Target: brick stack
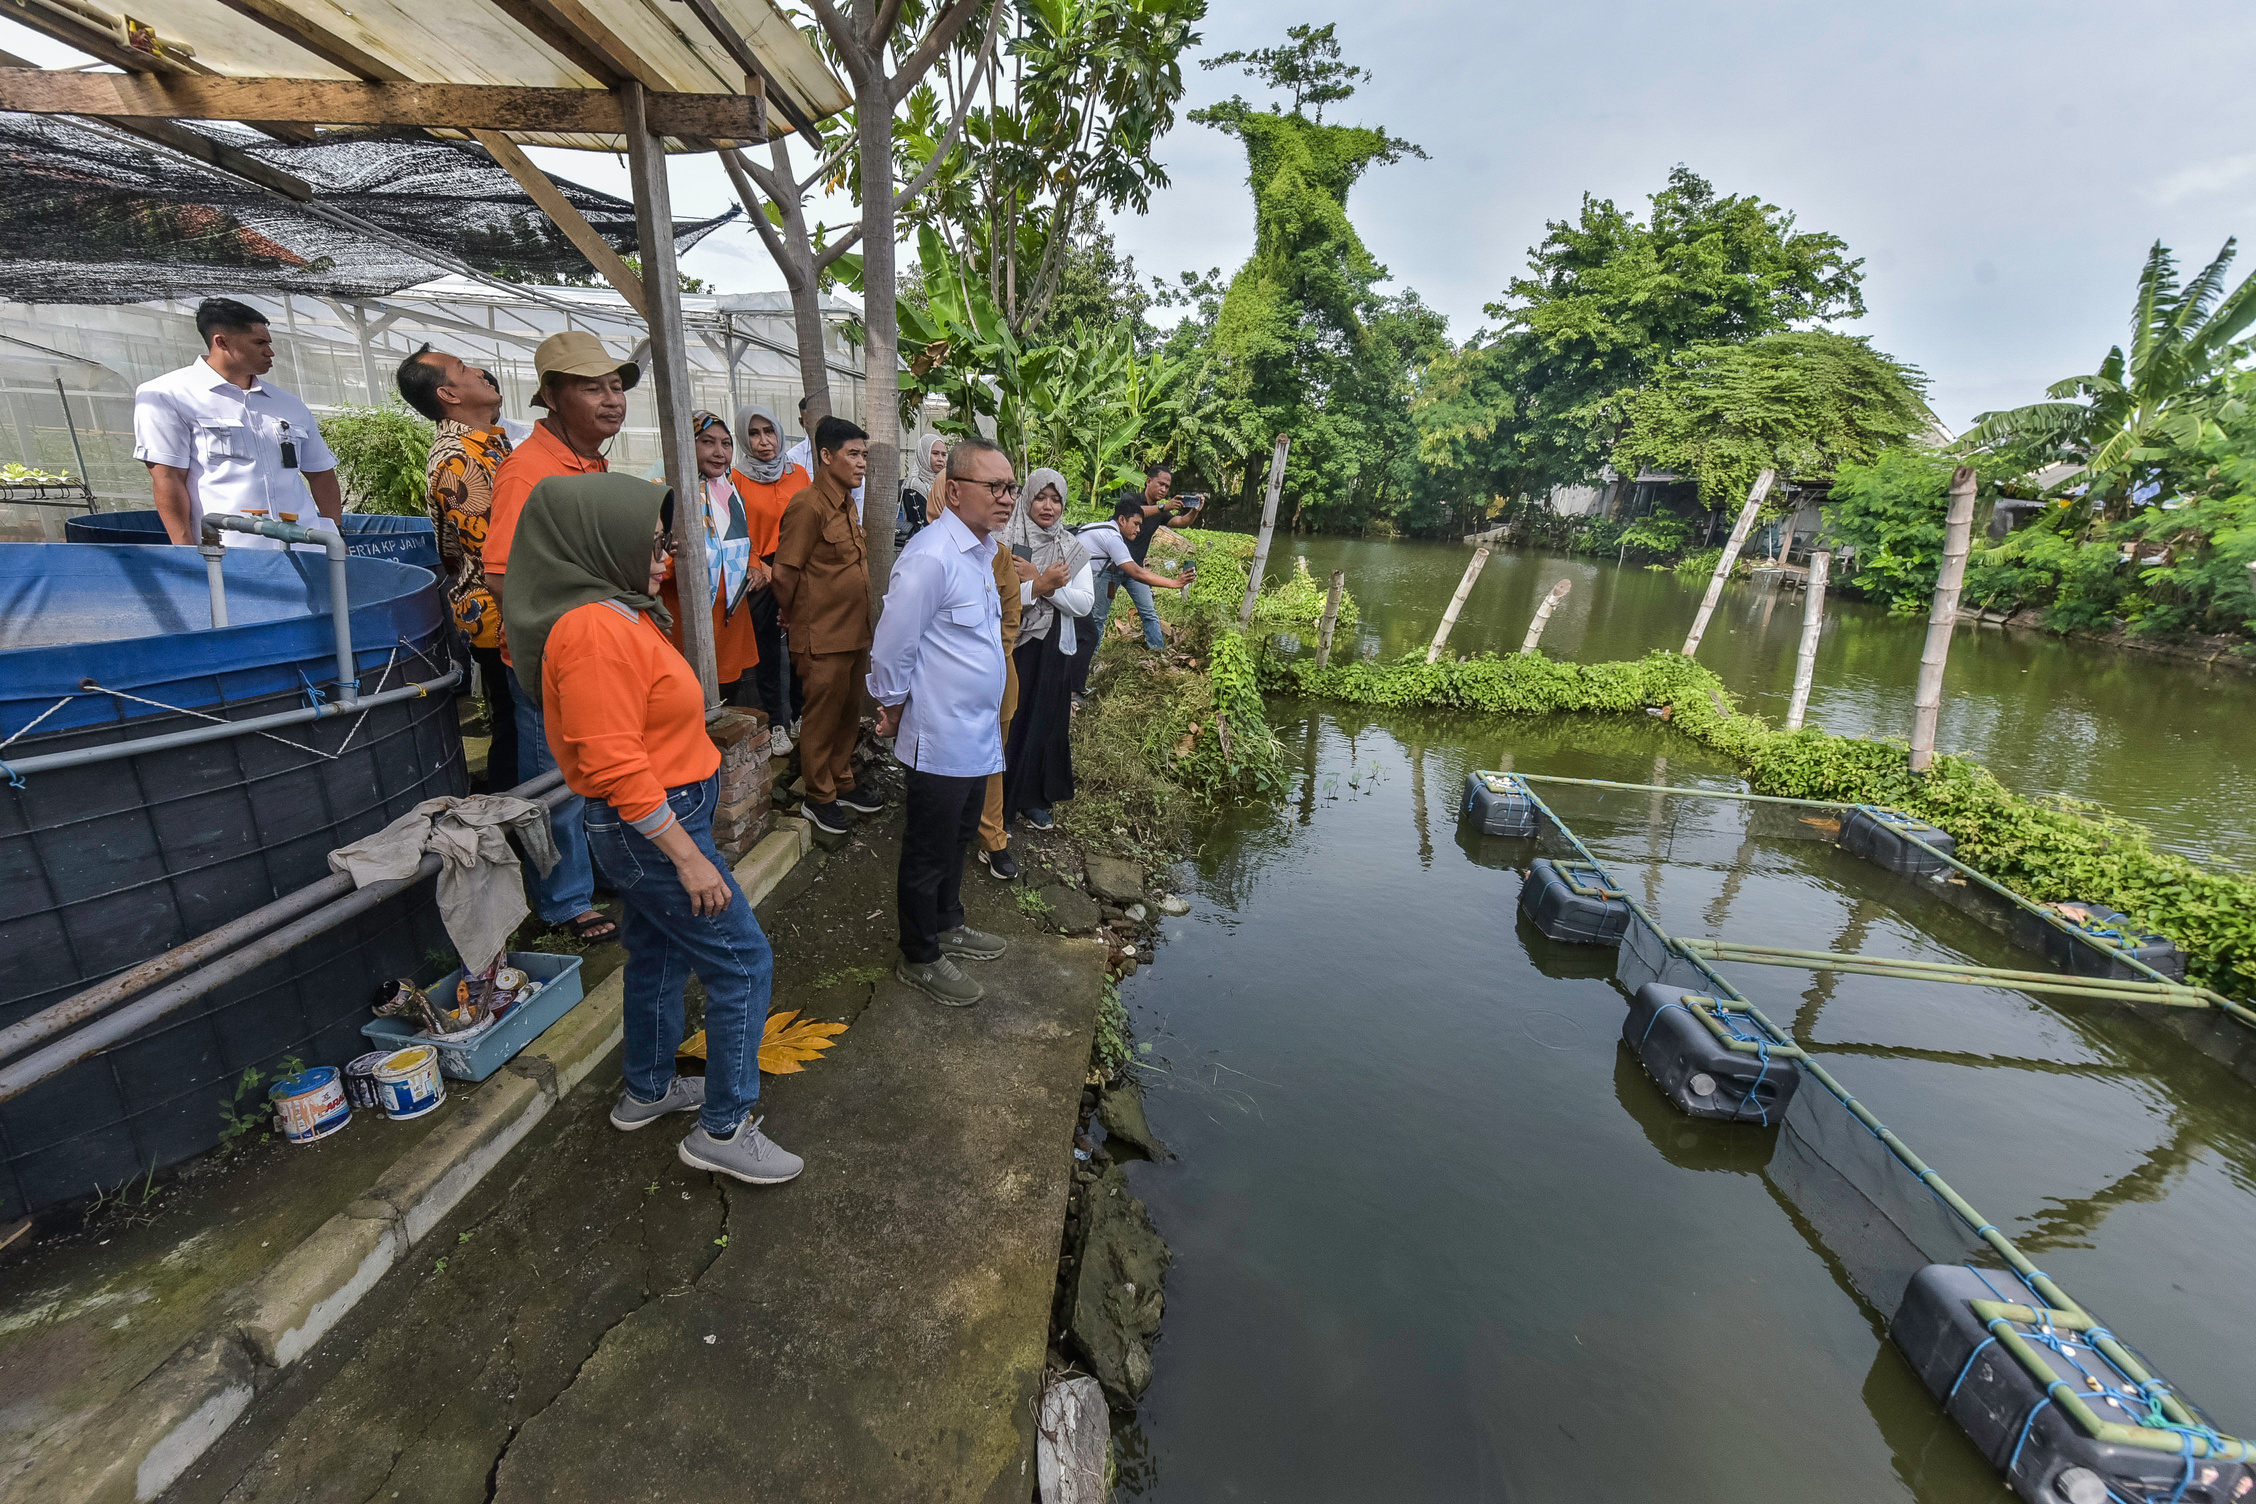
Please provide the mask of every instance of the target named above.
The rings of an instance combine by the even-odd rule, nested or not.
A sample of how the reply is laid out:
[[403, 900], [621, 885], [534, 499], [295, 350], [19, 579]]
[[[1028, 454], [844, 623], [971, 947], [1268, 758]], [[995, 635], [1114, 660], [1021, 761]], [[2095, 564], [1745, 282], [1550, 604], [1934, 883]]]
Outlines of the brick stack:
[[719, 776], [719, 803], [713, 822], [713, 837], [720, 852], [733, 862], [747, 855], [769, 827], [772, 776], [768, 748], [769, 727], [764, 711], [731, 707], [708, 723], [708, 732], [722, 754]]

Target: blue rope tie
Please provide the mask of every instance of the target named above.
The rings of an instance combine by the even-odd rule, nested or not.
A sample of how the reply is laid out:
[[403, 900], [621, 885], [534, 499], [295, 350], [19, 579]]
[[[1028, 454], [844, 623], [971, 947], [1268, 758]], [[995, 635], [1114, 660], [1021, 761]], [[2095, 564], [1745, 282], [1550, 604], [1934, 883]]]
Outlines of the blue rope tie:
[[2010, 1478], [2018, 1466], [2018, 1460], [2025, 1445], [2036, 1417], [2041, 1410], [2052, 1402], [2052, 1396], [2048, 1393], [2045, 1398], [2039, 1400], [2032, 1408], [2021, 1429], [2019, 1438], [2009, 1460], [2005, 1473]]
[[19, 790], [25, 789], [27, 785], [22, 775], [4, 760], [0, 758], [0, 774], [5, 774], [8, 783], [11, 788]]
[[1964, 1382], [1980, 1352], [1995, 1342], [1995, 1335], [1987, 1337], [1971, 1352], [1946, 1397], [1946, 1408]]
[[317, 707], [325, 703], [324, 694], [310, 680], [303, 669], [298, 669], [298, 673], [310, 706]]

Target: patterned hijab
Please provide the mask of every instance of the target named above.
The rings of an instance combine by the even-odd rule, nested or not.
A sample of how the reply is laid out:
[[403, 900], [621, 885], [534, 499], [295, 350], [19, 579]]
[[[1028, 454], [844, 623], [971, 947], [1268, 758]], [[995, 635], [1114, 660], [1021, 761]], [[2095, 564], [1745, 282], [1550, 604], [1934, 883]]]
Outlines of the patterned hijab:
[[[1066, 483], [1059, 471], [1040, 467], [1029, 475], [1013, 514], [1003, 532], [1004, 547], [1027, 547], [1037, 568], [1045, 570], [1062, 561], [1069, 582], [1090, 562], [1087, 550], [1065, 526], [1062, 504], [1070, 501]], [[1056, 614], [1054, 597], [1037, 597], [1023, 612], [1020, 631], [1023, 640], [1032, 640], [1045, 634]], [[1038, 525], [1030, 512], [1035, 497], [1046, 488], [1055, 487], [1062, 505], [1058, 519], [1047, 529]]]
[[667, 488], [623, 473], [552, 476], [537, 483], [524, 506], [513, 546], [503, 607], [504, 625], [520, 688], [534, 706], [541, 704], [541, 665], [547, 639], [561, 617], [582, 605], [612, 600], [649, 615], [669, 630], [673, 619], [660, 600], [646, 591], [656, 529], [671, 518], [673, 495]]
[[[754, 404], [740, 408], [737, 416], [735, 434], [738, 447], [736, 468], [750, 480], [763, 484], [772, 484], [781, 478], [787, 465], [785, 456], [787, 447], [783, 441], [780, 424], [772, 411], [763, 405]], [[749, 420], [755, 416], [765, 418], [778, 435], [776, 455], [772, 460], [764, 462], [752, 460], [748, 429]]]

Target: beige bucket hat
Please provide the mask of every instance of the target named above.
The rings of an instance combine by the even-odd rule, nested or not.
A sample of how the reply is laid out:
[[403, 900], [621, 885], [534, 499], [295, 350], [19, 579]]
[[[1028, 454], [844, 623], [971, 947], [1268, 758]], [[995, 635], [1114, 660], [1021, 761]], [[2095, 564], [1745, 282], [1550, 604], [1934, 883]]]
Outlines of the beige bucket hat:
[[[542, 384], [551, 373], [592, 378], [617, 373], [625, 389], [631, 390], [638, 383], [641, 372], [637, 363], [618, 361], [593, 333], [574, 330], [550, 335], [540, 343], [535, 354], [536, 377]], [[546, 406], [537, 394], [529, 405]]]

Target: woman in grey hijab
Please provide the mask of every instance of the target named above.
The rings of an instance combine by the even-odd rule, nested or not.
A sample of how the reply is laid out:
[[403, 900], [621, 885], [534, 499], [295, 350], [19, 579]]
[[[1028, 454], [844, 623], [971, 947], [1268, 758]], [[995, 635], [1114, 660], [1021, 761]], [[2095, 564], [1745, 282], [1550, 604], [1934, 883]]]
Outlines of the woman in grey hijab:
[[932, 500], [938, 494], [939, 480], [944, 468], [948, 446], [945, 436], [936, 433], [928, 435], [917, 444], [910, 475], [904, 479], [902, 501], [896, 528], [897, 543], [904, 543], [937, 517], [939, 509]]
[[[787, 465], [780, 439], [780, 426], [773, 412], [764, 405], [753, 404], [740, 408], [736, 418], [739, 462], [736, 467], [746, 478], [760, 484], [773, 484], [782, 477]], [[751, 420], [755, 417], [764, 419], [769, 432], [775, 435], [775, 442], [766, 446], [770, 451], [769, 458], [762, 460], [756, 456]]]
[[1020, 687], [1017, 709], [1006, 740], [1005, 819], [1020, 812], [1034, 829], [1052, 829], [1051, 805], [1074, 795], [1074, 782], [1069, 738], [1078, 655], [1085, 642], [1092, 649], [1097, 635], [1085, 630], [1085, 619], [1096, 603], [1089, 552], [1063, 523], [1068, 491], [1061, 473], [1042, 467], [1029, 476], [1014, 514], [1002, 533], [1002, 544], [1037, 570], [1035, 578], [1022, 581], [1022, 615], [1014, 660]]

